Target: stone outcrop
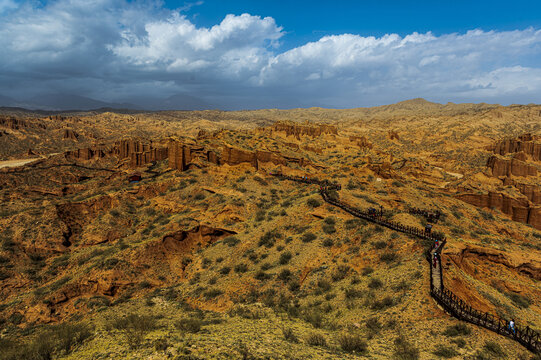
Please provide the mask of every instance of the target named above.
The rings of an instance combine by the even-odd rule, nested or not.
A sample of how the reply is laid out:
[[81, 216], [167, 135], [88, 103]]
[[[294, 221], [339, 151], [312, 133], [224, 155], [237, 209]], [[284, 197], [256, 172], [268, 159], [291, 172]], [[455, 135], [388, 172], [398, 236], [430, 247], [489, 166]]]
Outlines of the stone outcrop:
[[287, 137], [288, 136], [293, 136], [298, 139], [302, 136], [309, 136], [313, 138], [318, 137], [324, 134], [332, 134], [337, 135], [338, 133], [336, 126], [324, 124], [313, 124], [307, 123], [303, 124], [288, 122], [276, 122], [271, 128], [272, 131], [285, 133]]
[[388, 132], [388, 136], [390, 140], [400, 140], [400, 138], [397, 132], [393, 130], [389, 130]]
[[312, 152], [319, 154], [322, 154], [323, 152], [321, 148], [314, 147], [312, 146], [307, 146], [309, 145], [305, 146], [304, 145], [303, 150], [304, 150]]
[[129, 159], [129, 163], [130, 167], [138, 167], [153, 162], [167, 159], [168, 155], [168, 148], [152, 142], [145, 142], [131, 139], [129, 140], [122, 140], [109, 147], [104, 145], [97, 145], [87, 148], [65, 152], [66, 156], [72, 158], [80, 160], [84, 160], [99, 159], [111, 156], [116, 156], [120, 159]]
[[221, 161], [226, 164], [233, 165], [237, 165], [243, 163], [248, 163], [257, 169], [259, 169], [261, 163], [271, 163], [277, 165], [287, 165], [287, 163], [297, 163], [300, 167], [308, 166], [308, 165], [317, 167], [308, 160], [301, 158], [288, 157], [281, 154], [268, 151], [262, 151], [258, 150], [254, 152], [240, 149], [225, 145], [222, 152]]
[[168, 144], [168, 162], [169, 168], [176, 169], [176, 170], [185, 171], [188, 167], [188, 165], [191, 161], [191, 152], [189, 147], [177, 141], [171, 140]]
[[47, 127], [41, 120], [37, 119], [18, 119], [14, 117], [10, 116], [4, 116], [0, 115], [0, 126], [6, 127], [13, 130], [18, 130], [22, 128], [32, 128], [30, 127], [37, 128], [46, 129]]
[[356, 143], [360, 148], [366, 148], [371, 149], [372, 147], [372, 145], [365, 136], [357, 136], [351, 135], [353, 136], [349, 136], [349, 140], [352, 142]]
[[541, 208], [533, 207], [530, 204], [527, 199], [517, 199], [510, 197], [505, 194], [491, 191], [485, 194], [477, 194], [469, 193], [456, 195], [457, 198], [463, 201], [478, 207], [489, 208], [494, 208], [498, 209], [504, 213], [511, 216], [512, 220], [529, 224], [540, 230], [541, 228]]
[[505, 155], [511, 153], [523, 152], [531, 157], [535, 161], [541, 161], [541, 137], [528, 134], [524, 134], [515, 139], [505, 139], [488, 148], [496, 154]]
[[77, 141], [79, 136], [74, 130], [70, 129], [64, 129], [63, 138], [64, 140], [68, 139]]
[[130, 154], [130, 167], [138, 167], [152, 162], [159, 161], [167, 159], [168, 155], [168, 148], [153, 148], [149, 150], [142, 152], [135, 152]]
[[113, 154], [112, 150], [102, 146], [98, 146], [88, 147], [90, 148], [77, 149], [72, 151], [68, 151], [65, 153], [66, 157], [75, 159], [80, 160], [84, 160], [99, 159], [104, 158]]
[[207, 150], [203, 147], [199, 146], [188, 145], [174, 139], [170, 139], [167, 146], [169, 167], [176, 170], [185, 171], [192, 165], [199, 166], [195, 164], [205, 161], [218, 165], [221, 164], [220, 158], [213, 150]]
[[504, 159], [497, 156], [491, 156], [487, 162], [487, 166], [492, 172], [492, 176], [496, 177], [505, 176], [537, 176], [537, 170], [535, 167], [528, 164], [527, 163], [516, 158], [508, 159]]
[[256, 153], [249, 151], [236, 148], [228, 145], [224, 145], [221, 156], [221, 160], [225, 163], [231, 165], [237, 165], [243, 163], [250, 163], [253, 167], [258, 168]]
[[17, 130], [22, 127], [27, 127], [27, 125], [25, 121], [12, 117], [6, 116], [1, 116], [0, 119], [0, 126], [3, 126], [13, 130]]

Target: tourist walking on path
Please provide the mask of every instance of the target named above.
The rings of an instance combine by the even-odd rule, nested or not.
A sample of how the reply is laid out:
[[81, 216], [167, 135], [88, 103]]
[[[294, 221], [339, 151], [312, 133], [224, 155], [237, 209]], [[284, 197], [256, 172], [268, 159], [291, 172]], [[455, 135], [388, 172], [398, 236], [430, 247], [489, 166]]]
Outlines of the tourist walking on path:
[[515, 323], [513, 319], [509, 321], [509, 330], [514, 334], [516, 334], [515, 325]]

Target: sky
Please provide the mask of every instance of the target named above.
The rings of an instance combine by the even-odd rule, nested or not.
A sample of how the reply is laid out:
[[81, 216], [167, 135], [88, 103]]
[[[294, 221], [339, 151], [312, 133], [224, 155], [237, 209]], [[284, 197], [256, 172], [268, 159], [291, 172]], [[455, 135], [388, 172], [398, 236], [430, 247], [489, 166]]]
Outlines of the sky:
[[125, 102], [150, 107], [162, 106], [203, 107], [226, 109], [283, 108], [310, 107], [347, 108], [382, 105], [419, 97], [442, 103], [452, 102], [523, 103], [541, 103], [541, 1], [431, 0], [404, 1], [392, 0], [369, 1], [195, 0], [190, 2], [175, 0], [160, 1], [152, 0], [0, 0], [0, 95], [21, 100], [42, 98], [50, 94], [77, 95], [108, 102]]

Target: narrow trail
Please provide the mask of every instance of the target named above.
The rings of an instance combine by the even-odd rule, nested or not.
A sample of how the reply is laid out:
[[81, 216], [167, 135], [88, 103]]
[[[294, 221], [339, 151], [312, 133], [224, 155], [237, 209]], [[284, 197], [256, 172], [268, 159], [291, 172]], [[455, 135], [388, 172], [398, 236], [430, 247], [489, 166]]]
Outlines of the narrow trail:
[[338, 207], [354, 216], [393, 230], [418, 237], [422, 239], [432, 241], [432, 246], [426, 254], [430, 270], [430, 294], [445, 311], [458, 319], [483, 327], [518, 342], [529, 350], [536, 354], [541, 354], [541, 335], [527, 326], [515, 325], [514, 332], [508, 327], [509, 321], [497, 317], [491, 314], [476, 310], [444, 286], [441, 259], [442, 251], [447, 241], [442, 234], [432, 233], [418, 228], [407, 226], [385, 219], [381, 213], [357, 209], [339, 200], [336, 191], [341, 189], [341, 185], [325, 181], [321, 181], [317, 179], [309, 179], [305, 177], [290, 176], [271, 173], [271, 175], [283, 180], [289, 180], [302, 183], [319, 185], [321, 195], [324, 201], [334, 206]]

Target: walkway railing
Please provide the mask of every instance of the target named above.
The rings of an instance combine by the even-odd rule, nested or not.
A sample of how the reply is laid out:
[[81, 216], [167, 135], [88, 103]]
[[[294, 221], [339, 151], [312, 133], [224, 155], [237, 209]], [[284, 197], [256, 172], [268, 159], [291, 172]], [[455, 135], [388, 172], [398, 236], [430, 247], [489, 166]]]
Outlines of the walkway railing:
[[[444, 287], [441, 254], [446, 242], [444, 235], [436, 233], [427, 232], [423, 229], [407, 226], [384, 218], [381, 213], [360, 210], [340, 201], [335, 197], [330, 195], [329, 190], [341, 190], [341, 185], [325, 180], [313, 179], [306, 177], [291, 176], [271, 173], [270, 175], [283, 179], [309, 184], [316, 184], [320, 186], [320, 193], [324, 201], [340, 208], [354, 216], [390, 229], [418, 237], [426, 240], [430, 240], [434, 243], [426, 255], [430, 269], [430, 294], [435, 300], [446, 312], [459, 319], [485, 328], [512, 339], [518, 342], [531, 351], [537, 354], [541, 354], [541, 335], [527, 326], [525, 327], [515, 324], [514, 331], [509, 327], [509, 321], [497, 317], [489, 313], [478, 311], [457, 296], [451, 291]], [[436, 267], [432, 266], [435, 254], [437, 258]], [[440, 245], [436, 247], [436, 241]]]

